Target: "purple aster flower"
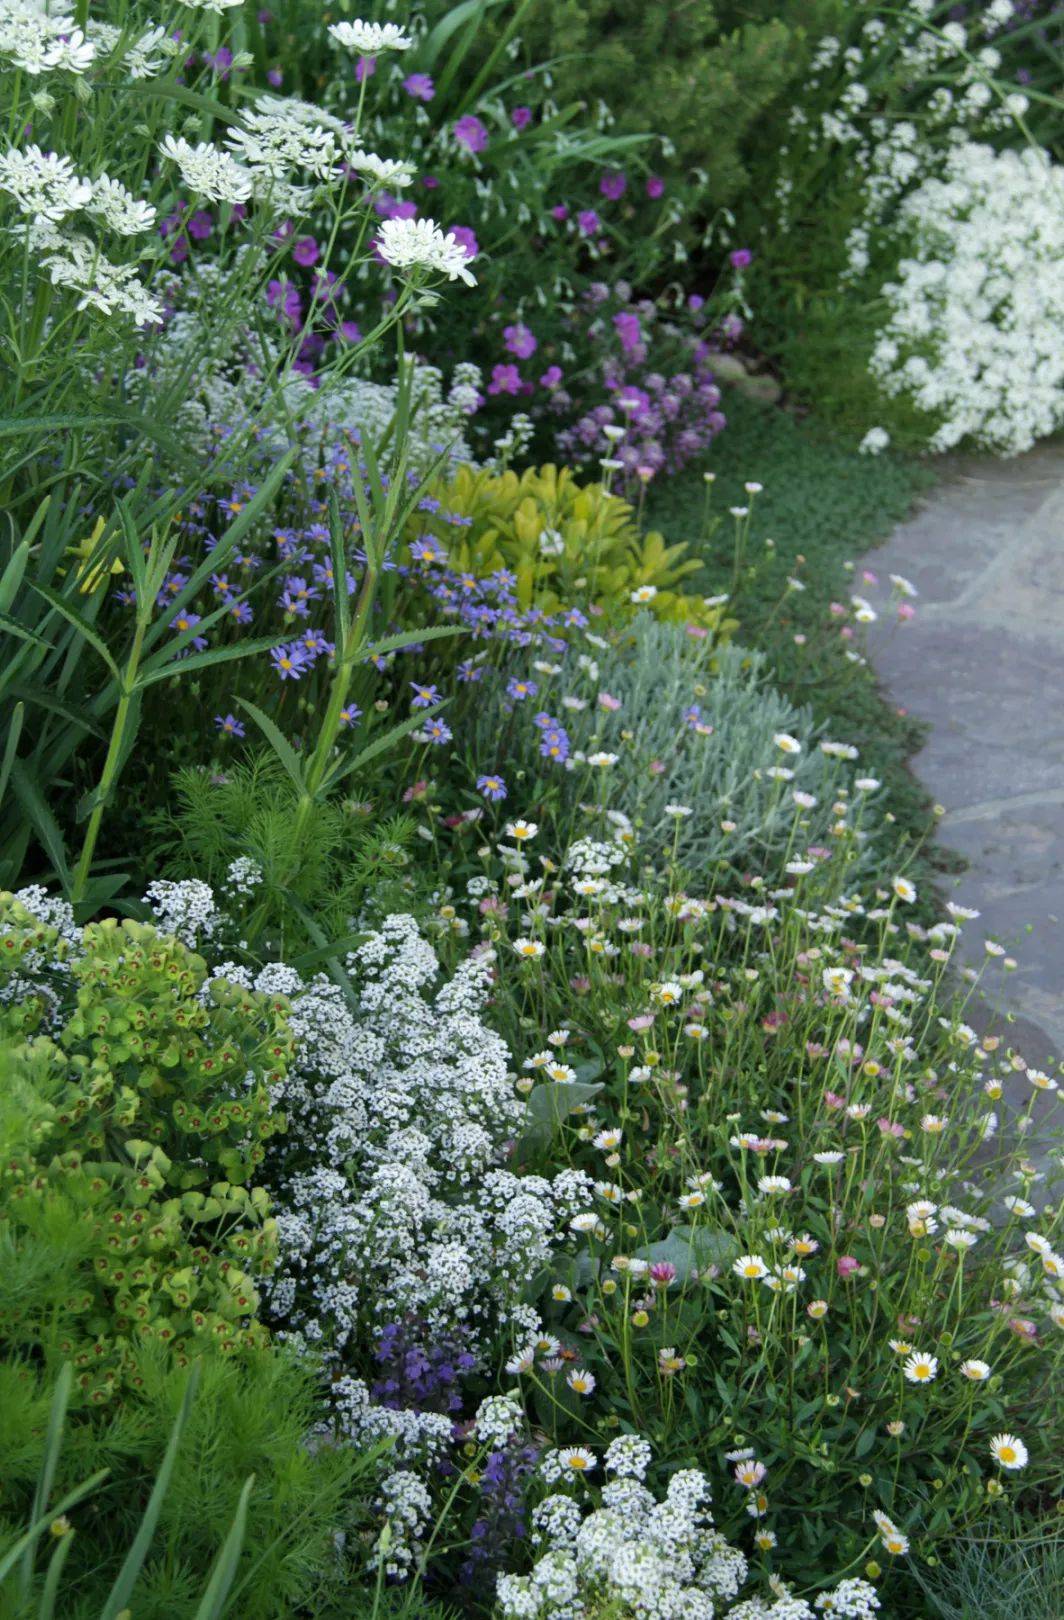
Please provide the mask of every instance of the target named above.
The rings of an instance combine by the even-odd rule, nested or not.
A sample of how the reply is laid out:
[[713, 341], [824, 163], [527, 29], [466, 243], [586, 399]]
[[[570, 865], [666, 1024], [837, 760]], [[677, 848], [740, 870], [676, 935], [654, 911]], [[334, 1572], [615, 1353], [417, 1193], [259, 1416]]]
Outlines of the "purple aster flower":
[[477, 788], [487, 800], [494, 803], [503, 800], [507, 797], [508, 790], [504, 780], [501, 776], [492, 774], [478, 776], [476, 784]]
[[488, 143], [488, 130], [481, 120], [472, 114], [465, 114], [454, 124], [453, 133], [456, 141], [472, 154], [482, 151]]
[[568, 759], [570, 751], [570, 741], [567, 733], [560, 725], [552, 724], [540, 733], [540, 757], [552, 759], [558, 763], [563, 763]]
[[504, 343], [508, 351], [521, 359], [529, 358], [536, 350], [538, 346], [537, 340], [531, 330], [522, 323], [506, 326], [503, 331]]
[[243, 738], [246, 733], [244, 724], [230, 713], [224, 716], [220, 715], [215, 716], [214, 722], [222, 734], [236, 738]]
[[511, 122], [514, 128], [519, 132], [525, 129], [532, 120], [532, 110], [526, 106], [519, 106], [514, 108], [511, 114]]
[[245, 625], [251, 623], [253, 619], [253, 614], [250, 604], [245, 601], [239, 601], [232, 604], [228, 610], [228, 617], [238, 624]]
[[441, 697], [436, 686], [432, 685], [425, 686], [410, 682], [411, 687], [415, 694], [412, 703], [412, 709], [430, 708], [441, 701]]
[[527, 680], [520, 680], [515, 677], [508, 681], [506, 689], [507, 695], [516, 702], [522, 702], [537, 694], [538, 687], [535, 682]]
[[308, 657], [299, 642], [284, 646], [276, 647], [271, 650], [270, 657], [275, 671], [281, 680], [299, 680], [308, 667]]
[[624, 173], [620, 171], [609, 171], [601, 177], [599, 188], [601, 194], [609, 200], [619, 200], [624, 194], [627, 188], [627, 179]]
[[354, 726], [362, 717], [363, 712], [356, 704], [350, 704], [340, 710], [340, 720], [342, 725], [347, 727]]
[[469, 660], [465, 660], [457, 666], [457, 678], [464, 683], [474, 683], [482, 679], [484, 672], [484, 667]]
[[434, 745], [443, 746], [452, 740], [453, 734], [447, 724], [439, 717], [429, 720], [426, 724], [423, 735], [426, 741]]
[[577, 223], [581, 235], [590, 236], [600, 229], [600, 219], [595, 210], [589, 209], [580, 212], [577, 217]]
[[402, 87], [411, 98], [427, 103], [433, 100], [435, 93], [434, 81], [431, 76], [425, 73], [413, 73], [403, 80]]
[[[201, 622], [201, 615], [186, 612], [178, 614], [170, 623], [170, 628], [176, 631], [180, 634], [191, 630]], [[194, 636], [191, 641], [182, 650], [180, 656], [186, 656], [190, 648], [203, 651], [208, 645], [207, 639], [202, 636]]]

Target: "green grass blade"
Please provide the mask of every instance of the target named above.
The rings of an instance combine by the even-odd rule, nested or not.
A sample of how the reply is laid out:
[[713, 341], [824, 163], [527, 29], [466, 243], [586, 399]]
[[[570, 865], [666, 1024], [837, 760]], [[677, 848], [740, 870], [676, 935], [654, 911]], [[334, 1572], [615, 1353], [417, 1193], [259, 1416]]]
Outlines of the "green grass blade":
[[215, 664], [240, 659], [284, 645], [291, 639], [290, 635], [259, 638], [197, 653], [183, 659], [176, 656], [160, 668], [154, 668], [137, 681], [135, 689], [140, 690], [166, 679], [182, 676]]
[[360, 659], [367, 659], [373, 656], [381, 656], [409, 645], [463, 633], [467, 628], [462, 625], [450, 625], [446, 626], [436, 626], [414, 631], [398, 633], [359, 649]]
[[100, 1614], [99, 1620], [114, 1620], [125, 1609], [151, 1544], [176, 1460], [176, 1456], [195, 1396], [200, 1370], [197, 1363], [190, 1373], [179, 1412], [172, 1429], [167, 1448], [136, 1536]]
[[55, 1620], [55, 1607], [59, 1584], [64, 1566], [74, 1542], [75, 1536], [74, 1531], [68, 1531], [57, 1544], [50, 1560], [38, 1610], [38, 1620]]
[[48, 856], [65, 891], [70, 889], [70, 875], [62, 833], [54, 816], [44, 800], [37, 785], [21, 760], [13, 758], [10, 769], [10, 780], [13, 791]]
[[[50, 1406], [43, 1459], [36, 1485], [30, 1523], [38, 1522], [46, 1513], [53, 1486], [62, 1440], [63, 1429], [73, 1378], [72, 1363], [66, 1362], [61, 1369]], [[26, 1548], [21, 1565], [19, 1583], [22, 1601], [27, 1602], [33, 1575], [34, 1549], [32, 1544]]]
[[2, 804], [5, 796], [17, 747], [21, 734], [25, 710], [23, 702], [17, 702], [12, 712], [4, 748], [3, 758], [0, 762], [0, 804]]
[[237, 697], [236, 701], [250, 715], [270, 743], [280, 762], [301, 795], [305, 790], [305, 786], [301, 764], [297, 754], [271, 718], [249, 700]]
[[333, 770], [326, 778], [323, 788], [331, 787], [361, 766], [365, 765], [440, 712], [448, 700], [432, 708], [420, 711], [410, 716], [403, 722], [377, 737], [356, 755]]
[[253, 1474], [245, 1482], [229, 1532], [217, 1556], [210, 1580], [193, 1620], [220, 1620], [238, 1567], [245, 1537], [248, 1505], [255, 1481]]
[[116, 681], [122, 681], [119, 669], [104, 640], [90, 623], [57, 593], [50, 588], [33, 582], [30, 587], [76, 629], [79, 633], [97, 652], [104, 661]]

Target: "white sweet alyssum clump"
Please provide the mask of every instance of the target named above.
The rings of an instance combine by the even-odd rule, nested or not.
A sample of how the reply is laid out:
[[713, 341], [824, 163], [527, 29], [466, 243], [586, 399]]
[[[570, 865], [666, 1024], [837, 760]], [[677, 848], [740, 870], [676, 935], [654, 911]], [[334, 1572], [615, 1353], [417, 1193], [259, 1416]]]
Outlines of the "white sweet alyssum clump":
[[[964, 23], [944, 17], [931, 0], [911, 0], [891, 14], [889, 56], [884, 60], [884, 18], [862, 20], [856, 7], [846, 42], [828, 35], [816, 47], [802, 103], [792, 110], [782, 148], [772, 230], [791, 229], [793, 201], [811, 164], [822, 170], [827, 159], [858, 186], [839, 279], [865, 299], [888, 304], [888, 319], [877, 335], [869, 369], [888, 397], [902, 397], [926, 413], [928, 447], [939, 452], [966, 440], [1000, 454], [1016, 454], [1064, 422], [1064, 342], [1060, 335], [1063, 303], [1064, 181], [1046, 154], [1030, 147], [1026, 131], [1027, 95], [1000, 86], [1001, 52], [988, 42], [1014, 15], [1008, 0], [973, 9]], [[884, 428], [872, 428], [859, 447], [870, 455], [885, 449]]]
[[603, 1460], [608, 1479], [601, 1491], [600, 1505], [587, 1507], [565, 1493], [550, 1494], [532, 1510], [532, 1539], [539, 1556], [528, 1575], [501, 1574], [496, 1582], [500, 1620], [594, 1620], [606, 1614], [655, 1620], [818, 1620], [817, 1612], [857, 1620], [872, 1620], [880, 1606], [874, 1587], [864, 1580], [847, 1580], [815, 1599], [815, 1606], [792, 1596], [777, 1576], [771, 1579], [769, 1596], [752, 1596], [733, 1605], [749, 1575], [746, 1557], [715, 1528], [710, 1508], [711, 1492], [706, 1476], [694, 1468], [674, 1472], [660, 1501], [643, 1482], [651, 1450], [641, 1438], [624, 1436], [611, 1443]]
[[969, 141], [952, 150], [942, 178], [928, 177], [903, 203], [898, 224], [899, 236], [910, 243], [910, 252], [900, 260], [897, 277], [882, 289], [891, 311], [875, 346], [870, 368], [889, 395], [904, 395], [941, 421], [930, 440], [931, 449], [943, 452], [966, 438], [997, 454], [1017, 454], [1064, 424], [1064, 169], [1038, 150], [1002, 151]]
[[297, 1050], [278, 1101], [289, 1122], [268, 1171], [278, 1224], [280, 1257], [268, 1294], [283, 1336], [321, 1352], [335, 1380], [341, 1423], [357, 1441], [383, 1429], [418, 1445], [449, 1434], [447, 1419], [411, 1426], [409, 1415], [372, 1408], [357, 1372], [385, 1324], [416, 1319], [428, 1339], [462, 1328], [471, 1351], [487, 1350], [499, 1333], [525, 1342], [540, 1329], [535, 1313], [521, 1302], [528, 1278], [544, 1264], [575, 1211], [587, 1202], [588, 1180], [581, 1172], [566, 1170], [553, 1179], [517, 1175], [504, 1167], [507, 1146], [521, 1129], [525, 1106], [515, 1093], [506, 1046], [480, 1019], [492, 969], [490, 955], [469, 960], [437, 990], [438, 962], [412, 917], [390, 916], [350, 957], [349, 972], [359, 997], [356, 1011], [324, 977], [305, 985], [293, 971], [280, 965], [262, 970], [252, 981], [258, 989], [290, 998]]

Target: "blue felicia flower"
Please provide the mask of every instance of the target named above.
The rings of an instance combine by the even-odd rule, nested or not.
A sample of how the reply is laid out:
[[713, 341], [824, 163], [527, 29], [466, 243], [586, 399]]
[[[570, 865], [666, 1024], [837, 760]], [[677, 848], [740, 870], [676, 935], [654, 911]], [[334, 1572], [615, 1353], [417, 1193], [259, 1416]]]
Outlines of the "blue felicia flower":
[[487, 774], [477, 778], [476, 787], [489, 802], [498, 802], [505, 799], [508, 791], [505, 782], [499, 775]]

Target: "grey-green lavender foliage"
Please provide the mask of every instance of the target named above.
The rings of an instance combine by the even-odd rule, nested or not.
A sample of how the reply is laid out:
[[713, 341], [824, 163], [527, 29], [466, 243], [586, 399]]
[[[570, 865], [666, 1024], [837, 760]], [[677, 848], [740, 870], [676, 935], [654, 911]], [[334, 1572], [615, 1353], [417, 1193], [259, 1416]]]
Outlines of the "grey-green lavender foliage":
[[[827, 851], [840, 842], [831, 831], [839, 817], [832, 808], [843, 794], [853, 806], [848, 823], [858, 828], [857, 851], [846, 877], [868, 871], [876, 856], [859, 823], [875, 788], [855, 789], [861, 770], [834, 747], [807, 707], [797, 707], [770, 683], [762, 654], [735, 645], [713, 648], [708, 641], [642, 611], [616, 642], [605, 648], [597, 638], [583, 654], [568, 653], [560, 667], [537, 662], [535, 702], [514, 705], [505, 697], [505, 681], [482, 686], [487, 699], [477, 712], [477, 756], [532, 770], [539, 739], [531, 711], [548, 711], [563, 723], [574, 749], [570, 764], [555, 775], [569, 807], [597, 799], [600, 773], [608, 773], [609, 810], [627, 815], [647, 856], [674, 852], [678, 863], [693, 874], [722, 861], [777, 876], [782, 862], [802, 859], [810, 848]], [[598, 751], [617, 755], [611, 766], [590, 766], [585, 759]], [[795, 803], [795, 792], [816, 801]], [[681, 807], [690, 814], [670, 813], [670, 807]]]

